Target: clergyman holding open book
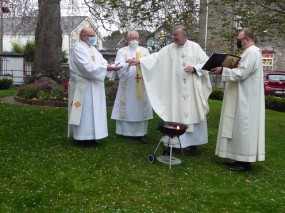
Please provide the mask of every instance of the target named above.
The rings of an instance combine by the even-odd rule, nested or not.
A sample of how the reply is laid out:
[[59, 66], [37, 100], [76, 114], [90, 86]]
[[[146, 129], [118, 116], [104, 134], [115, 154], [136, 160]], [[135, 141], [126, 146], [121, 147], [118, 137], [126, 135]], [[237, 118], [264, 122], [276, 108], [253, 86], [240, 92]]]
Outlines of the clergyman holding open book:
[[222, 81], [226, 82], [218, 135], [215, 154], [220, 157], [234, 160], [234, 162], [228, 162], [228, 169], [235, 171], [249, 171], [252, 162], [261, 161], [265, 161], [265, 106], [264, 95], [263, 72], [262, 56], [259, 48], [255, 46], [253, 32], [249, 29], [244, 29], [238, 34], [237, 43], [237, 47], [243, 51], [239, 65], [235, 68], [217, 67], [211, 70], [213, 74], [222, 75]]

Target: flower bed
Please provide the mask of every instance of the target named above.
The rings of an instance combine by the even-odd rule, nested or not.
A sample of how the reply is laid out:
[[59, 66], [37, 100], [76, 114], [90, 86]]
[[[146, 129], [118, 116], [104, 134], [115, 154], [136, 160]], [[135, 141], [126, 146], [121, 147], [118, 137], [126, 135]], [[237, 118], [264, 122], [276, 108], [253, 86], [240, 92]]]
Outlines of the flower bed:
[[27, 84], [20, 87], [19, 86], [17, 97], [15, 97], [15, 100], [19, 102], [24, 103], [35, 105], [55, 106], [67, 106], [68, 98], [68, 82], [64, 82], [59, 85], [54, 81], [50, 79], [46, 78], [45, 78], [32, 84]]
[[[44, 106], [67, 107], [68, 103], [68, 82], [63, 82], [60, 84], [58, 84], [54, 81], [50, 79], [45, 78], [40, 81], [38, 81], [33, 84], [27, 84], [19, 87], [17, 96], [14, 97], [15, 101], [26, 104]], [[112, 107], [116, 96], [118, 85], [118, 81], [112, 81], [106, 80], [105, 83], [106, 99], [106, 103], [108, 107]]]
[[32, 105], [41, 106], [59, 107], [67, 107], [68, 103], [69, 102], [57, 101], [43, 100], [31, 99], [27, 99], [16, 96], [14, 96], [15, 101], [20, 103]]

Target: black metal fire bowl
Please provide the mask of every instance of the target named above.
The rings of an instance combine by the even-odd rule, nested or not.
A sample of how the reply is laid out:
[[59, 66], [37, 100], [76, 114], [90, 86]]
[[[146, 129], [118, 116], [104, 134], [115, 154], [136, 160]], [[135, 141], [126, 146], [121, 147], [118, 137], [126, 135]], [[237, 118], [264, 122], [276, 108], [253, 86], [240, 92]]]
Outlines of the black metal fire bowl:
[[159, 123], [158, 121], [158, 126], [157, 128], [161, 133], [170, 137], [177, 137], [183, 134], [184, 134], [188, 127], [187, 126], [187, 125], [181, 123], [173, 122], [164, 121], [160, 121]]

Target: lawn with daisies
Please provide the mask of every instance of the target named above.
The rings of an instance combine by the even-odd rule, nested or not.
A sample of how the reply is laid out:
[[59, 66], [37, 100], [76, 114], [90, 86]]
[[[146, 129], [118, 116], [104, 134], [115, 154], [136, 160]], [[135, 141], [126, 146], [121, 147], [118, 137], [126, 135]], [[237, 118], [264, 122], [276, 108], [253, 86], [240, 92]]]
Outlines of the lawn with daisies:
[[[0, 212], [98, 212], [103, 213], [126, 212], [130, 213], [191, 212], [249, 212], [284, 212], [285, 206], [285, 143], [285, 113], [266, 109], [266, 161], [254, 163], [252, 167], [252, 171], [239, 173], [227, 170], [223, 160], [214, 155], [220, 113], [222, 101], [209, 100], [210, 110], [208, 117], [209, 143], [200, 147], [198, 157], [183, 157], [181, 152], [174, 152], [174, 156], [182, 160], [182, 164], [172, 165], [171, 170], [167, 165], [157, 161], [153, 163], [148, 162], [147, 153], [153, 153], [162, 135], [157, 129], [157, 123], [160, 119], [156, 116], [149, 123], [148, 144], [144, 144], [115, 135], [115, 121], [110, 119], [111, 108], [108, 108], [108, 121], [109, 137], [102, 140], [100, 145], [95, 147], [82, 147], [67, 138], [67, 108], [61, 108], [18, 105], [0, 102]], [[0, 90], [0, 99], [9, 96], [16, 95], [16, 90]], [[162, 155], [163, 147], [159, 147], [154, 156]]]

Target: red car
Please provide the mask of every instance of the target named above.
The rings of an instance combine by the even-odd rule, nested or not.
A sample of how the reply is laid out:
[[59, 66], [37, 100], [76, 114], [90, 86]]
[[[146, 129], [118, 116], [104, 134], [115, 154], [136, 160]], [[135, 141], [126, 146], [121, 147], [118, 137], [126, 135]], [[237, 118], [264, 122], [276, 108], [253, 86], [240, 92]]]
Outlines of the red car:
[[266, 95], [285, 96], [285, 71], [264, 71], [264, 89], [265, 95]]

